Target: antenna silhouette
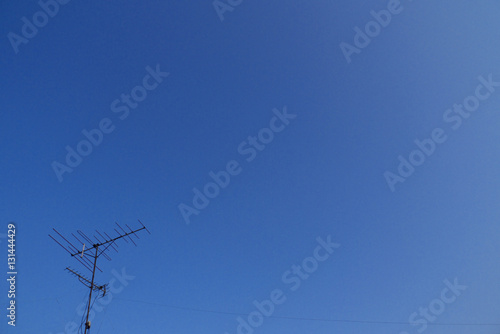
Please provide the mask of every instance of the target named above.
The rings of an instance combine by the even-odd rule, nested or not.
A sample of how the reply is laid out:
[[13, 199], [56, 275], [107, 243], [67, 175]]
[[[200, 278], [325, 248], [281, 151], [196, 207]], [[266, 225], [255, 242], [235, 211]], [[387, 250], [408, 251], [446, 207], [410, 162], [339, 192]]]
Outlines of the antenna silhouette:
[[94, 241], [81, 231], [77, 231], [78, 236], [72, 233], [71, 234], [77, 242], [78, 247], [69, 241], [55, 229], [53, 228], [54, 232], [57, 234], [56, 238], [49, 234], [52, 239], [64, 249], [84, 267], [92, 273], [91, 279], [86, 278], [85, 276], [77, 271], [67, 267], [66, 270], [75, 277], [90, 290], [86, 318], [84, 334], [90, 329], [90, 323], [88, 319], [92, 303], [92, 295], [95, 290], [97, 294], [102, 293], [103, 297], [106, 293], [106, 288], [107, 284], [103, 285], [99, 285], [94, 282], [96, 270], [102, 271], [97, 265], [97, 259], [101, 256], [105, 257], [109, 262], [111, 259], [107, 252], [110, 248], [118, 252], [116, 241], [122, 239], [128, 243], [127, 237], [135, 246], [137, 246], [131, 236], [132, 235], [139, 239], [138, 232], [144, 230], [151, 234], [144, 224], [138, 220], [142, 227], [133, 231], [126, 223], [125, 225], [129, 231], [125, 231], [118, 223], [115, 223], [120, 230], [114, 229], [118, 236], [112, 237], [104, 232], [104, 235], [96, 230], [99, 238], [94, 234], [93, 236], [96, 241]]

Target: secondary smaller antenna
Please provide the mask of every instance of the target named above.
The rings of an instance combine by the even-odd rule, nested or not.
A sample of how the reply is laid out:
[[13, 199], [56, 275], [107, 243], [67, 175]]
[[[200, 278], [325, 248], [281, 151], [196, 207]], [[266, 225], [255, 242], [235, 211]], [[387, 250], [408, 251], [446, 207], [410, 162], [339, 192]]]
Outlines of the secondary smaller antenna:
[[106, 291], [107, 284], [103, 285], [100, 285], [96, 283], [92, 283], [90, 279], [87, 278], [80, 273], [68, 267], [64, 270], [66, 270], [71, 274], [78, 278], [79, 281], [87, 287], [90, 288], [95, 291], [100, 291], [104, 294], [101, 296], [105, 297]]

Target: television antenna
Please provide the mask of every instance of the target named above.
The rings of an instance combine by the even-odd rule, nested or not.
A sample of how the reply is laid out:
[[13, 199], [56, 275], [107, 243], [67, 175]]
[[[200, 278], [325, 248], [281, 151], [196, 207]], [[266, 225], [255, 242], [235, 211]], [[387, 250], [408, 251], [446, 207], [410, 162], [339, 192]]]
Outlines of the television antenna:
[[77, 247], [56, 230], [52, 228], [57, 235], [56, 238], [49, 234], [52, 239], [64, 249], [86, 269], [92, 273], [91, 279], [89, 279], [79, 272], [68, 267], [66, 269], [69, 273], [78, 278], [80, 282], [89, 288], [89, 298], [86, 315], [84, 334], [87, 334], [91, 325], [88, 319], [92, 303], [92, 295], [94, 291], [98, 294], [102, 293], [103, 297], [106, 293], [107, 284], [101, 285], [95, 283], [95, 277], [96, 269], [103, 272], [97, 265], [97, 259], [101, 256], [105, 257], [109, 262], [111, 259], [107, 252], [111, 248], [117, 252], [117, 241], [122, 239], [128, 243], [127, 237], [135, 246], [137, 246], [131, 236], [135, 236], [139, 240], [138, 232], [145, 230], [150, 234], [150, 232], [142, 222], [138, 220], [142, 227], [137, 229], [133, 230], [126, 224], [125, 225], [129, 231], [124, 230], [118, 223], [115, 223], [120, 230], [114, 229], [118, 236], [112, 237], [104, 232], [104, 235], [96, 230], [97, 235], [93, 235], [95, 242], [80, 230], [76, 230], [79, 237], [73, 233], [70, 234], [82, 245]]

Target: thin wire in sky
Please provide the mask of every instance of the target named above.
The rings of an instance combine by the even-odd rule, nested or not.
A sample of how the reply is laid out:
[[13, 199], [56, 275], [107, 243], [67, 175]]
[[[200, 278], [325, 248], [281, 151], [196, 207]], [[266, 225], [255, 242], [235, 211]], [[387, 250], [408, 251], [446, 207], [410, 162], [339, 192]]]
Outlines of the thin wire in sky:
[[[312, 321], [325, 322], [348, 323], [374, 324], [395, 325], [407, 325], [409, 322], [393, 321], [385, 321], [363, 320], [338, 319], [316, 318], [298, 317], [280, 316], [269, 316], [268, 318], [289, 320]], [[247, 316], [248, 314], [233, 312], [210, 310], [178, 306], [160, 303], [120, 298], [115, 298], [115, 299], [137, 303], [140, 303], [154, 305], [188, 311], [204, 313], [222, 314], [226, 315]], [[429, 321], [428, 325], [441, 326], [500, 326], [500, 323], [430, 323]]]

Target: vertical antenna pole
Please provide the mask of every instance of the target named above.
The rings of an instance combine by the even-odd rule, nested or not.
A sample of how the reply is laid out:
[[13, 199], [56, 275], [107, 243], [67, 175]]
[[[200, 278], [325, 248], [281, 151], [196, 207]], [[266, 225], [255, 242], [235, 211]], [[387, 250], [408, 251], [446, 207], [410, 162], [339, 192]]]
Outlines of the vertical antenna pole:
[[84, 334], [86, 334], [88, 329], [90, 328], [90, 324], [88, 320], [90, 311], [92, 294], [94, 283], [95, 272], [97, 259], [98, 257], [98, 245], [96, 245], [96, 251], [94, 261], [93, 271], [92, 276], [90, 288], [89, 299], [87, 313], [86, 318], [85, 329]]

